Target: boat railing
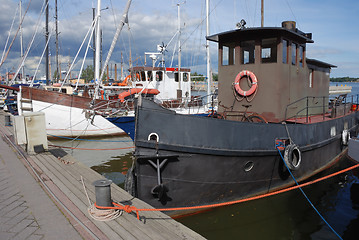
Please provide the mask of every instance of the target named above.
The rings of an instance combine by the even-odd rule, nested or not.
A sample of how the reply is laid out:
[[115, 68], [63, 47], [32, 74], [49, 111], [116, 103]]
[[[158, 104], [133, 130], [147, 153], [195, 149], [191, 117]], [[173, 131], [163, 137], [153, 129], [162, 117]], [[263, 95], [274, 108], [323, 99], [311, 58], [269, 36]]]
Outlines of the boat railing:
[[307, 96], [295, 101], [287, 106], [285, 112], [285, 121], [290, 120], [294, 120], [301, 119], [305, 118], [305, 122], [308, 123], [311, 116], [317, 116], [322, 115], [324, 121], [326, 116], [333, 118], [347, 113], [350, 111], [358, 111], [359, 95], [352, 95], [342, 94], [335, 97], [321, 96]]

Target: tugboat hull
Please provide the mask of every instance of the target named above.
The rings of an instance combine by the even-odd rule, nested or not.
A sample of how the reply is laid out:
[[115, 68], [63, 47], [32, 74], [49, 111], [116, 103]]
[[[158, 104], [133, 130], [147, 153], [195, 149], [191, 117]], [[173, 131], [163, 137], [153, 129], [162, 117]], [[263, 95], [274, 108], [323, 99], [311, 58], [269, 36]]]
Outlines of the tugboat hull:
[[[276, 142], [289, 140], [298, 145], [301, 153], [301, 160], [299, 168], [292, 171], [297, 180], [301, 181], [329, 167], [337, 161], [344, 150], [341, 134], [345, 127], [354, 134], [357, 129], [356, 112], [343, 117], [313, 124], [275, 124], [238, 122], [219, 119], [191, 116], [182, 116], [161, 108], [151, 102], [143, 100], [142, 105], [138, 107], [137, 118], [136, 141], [136, 163], [133, 172], [136, 177], [135, 191], [137, 197], [157, 208], [165, 208], [202, 205], [225, 202], [244, 198], [269, 192], [295, 184], [276, 148]], [[159, 175], [157, 169], [149, 160], [155, 161], [155, 156], [170, 156], [160, 169]], [[160, 195], [152, 190], [160, 184], [164, 190]], [[175, 216], [185, 212], [174, 212], [168, 214]], [[163, 157], [159, 162], [165, 161]]]

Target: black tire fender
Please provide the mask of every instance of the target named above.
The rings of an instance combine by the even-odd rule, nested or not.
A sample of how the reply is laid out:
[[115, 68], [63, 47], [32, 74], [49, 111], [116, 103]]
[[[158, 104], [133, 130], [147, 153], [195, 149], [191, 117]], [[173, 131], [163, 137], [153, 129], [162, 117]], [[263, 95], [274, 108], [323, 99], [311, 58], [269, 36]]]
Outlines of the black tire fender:
[[301, 152], [299, 148], [296, 144], [291, 144], [287, 146], [286, 147], [284, 151], [284, 160], [286, 164], [290, 170], [296, 170], [300, 167], [301, 161]]

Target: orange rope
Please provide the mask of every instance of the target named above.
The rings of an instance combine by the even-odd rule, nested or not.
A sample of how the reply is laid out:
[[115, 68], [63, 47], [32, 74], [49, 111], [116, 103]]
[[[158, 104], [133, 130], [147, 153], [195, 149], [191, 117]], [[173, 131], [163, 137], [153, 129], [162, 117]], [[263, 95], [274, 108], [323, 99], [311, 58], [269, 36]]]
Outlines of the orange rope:
[[101, 151], [106, 150], [121, 150], [134, 148], [134, 146], [121, 148], [105, 149], [100, 149], [84, 148], [80, 148], [68, 147], [64, 146], [52, 145], [47, 145], [49, 146], [61, 148], [73, 149], [82, 150], [97, 150]]
[[221, 203], [198, 206], [186, 207], [169, 208], [147, 209], [140, 209], [130, 205], [123, 205], [123, 206], [113, 202], [116, 207], [104, 207], [98, 206], [94, 202], [94, 206], [99, 209], [117, 209], [122, 210], [128, 213], [135, 211], [138, 219], [139, 219], [139, 211], [171, 211], [192, 210], [210, 208], [225, 206], [231, 205], [244, 202], [255, 200], [275, 195], [286, 192], [316, 183], [327, 179], [340, 174], [351, 170], [359, 167], [359, 163], [355, 165], [331, 174], [317, 179], [312, 181], [291, 187], [265, 194], [252, 197], [244, 199], [237, 200]]

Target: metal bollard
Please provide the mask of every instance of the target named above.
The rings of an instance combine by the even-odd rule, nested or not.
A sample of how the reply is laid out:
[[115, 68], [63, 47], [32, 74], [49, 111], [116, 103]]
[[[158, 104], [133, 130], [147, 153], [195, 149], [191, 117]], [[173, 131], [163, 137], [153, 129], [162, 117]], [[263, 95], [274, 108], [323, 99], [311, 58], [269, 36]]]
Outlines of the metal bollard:
[[92, 183], [95, 187], [96, 201], [97, 206], [104, 207], [111, 207], [113, 206], [111, 196], [111, 190], [110, 186], [112, 182], [113, 181], [109, 180], [105, 179], [107, 180], [98, 180]]
[[5, 115], [5, 126], [12, 126], [11, 117], [10, 115]]

